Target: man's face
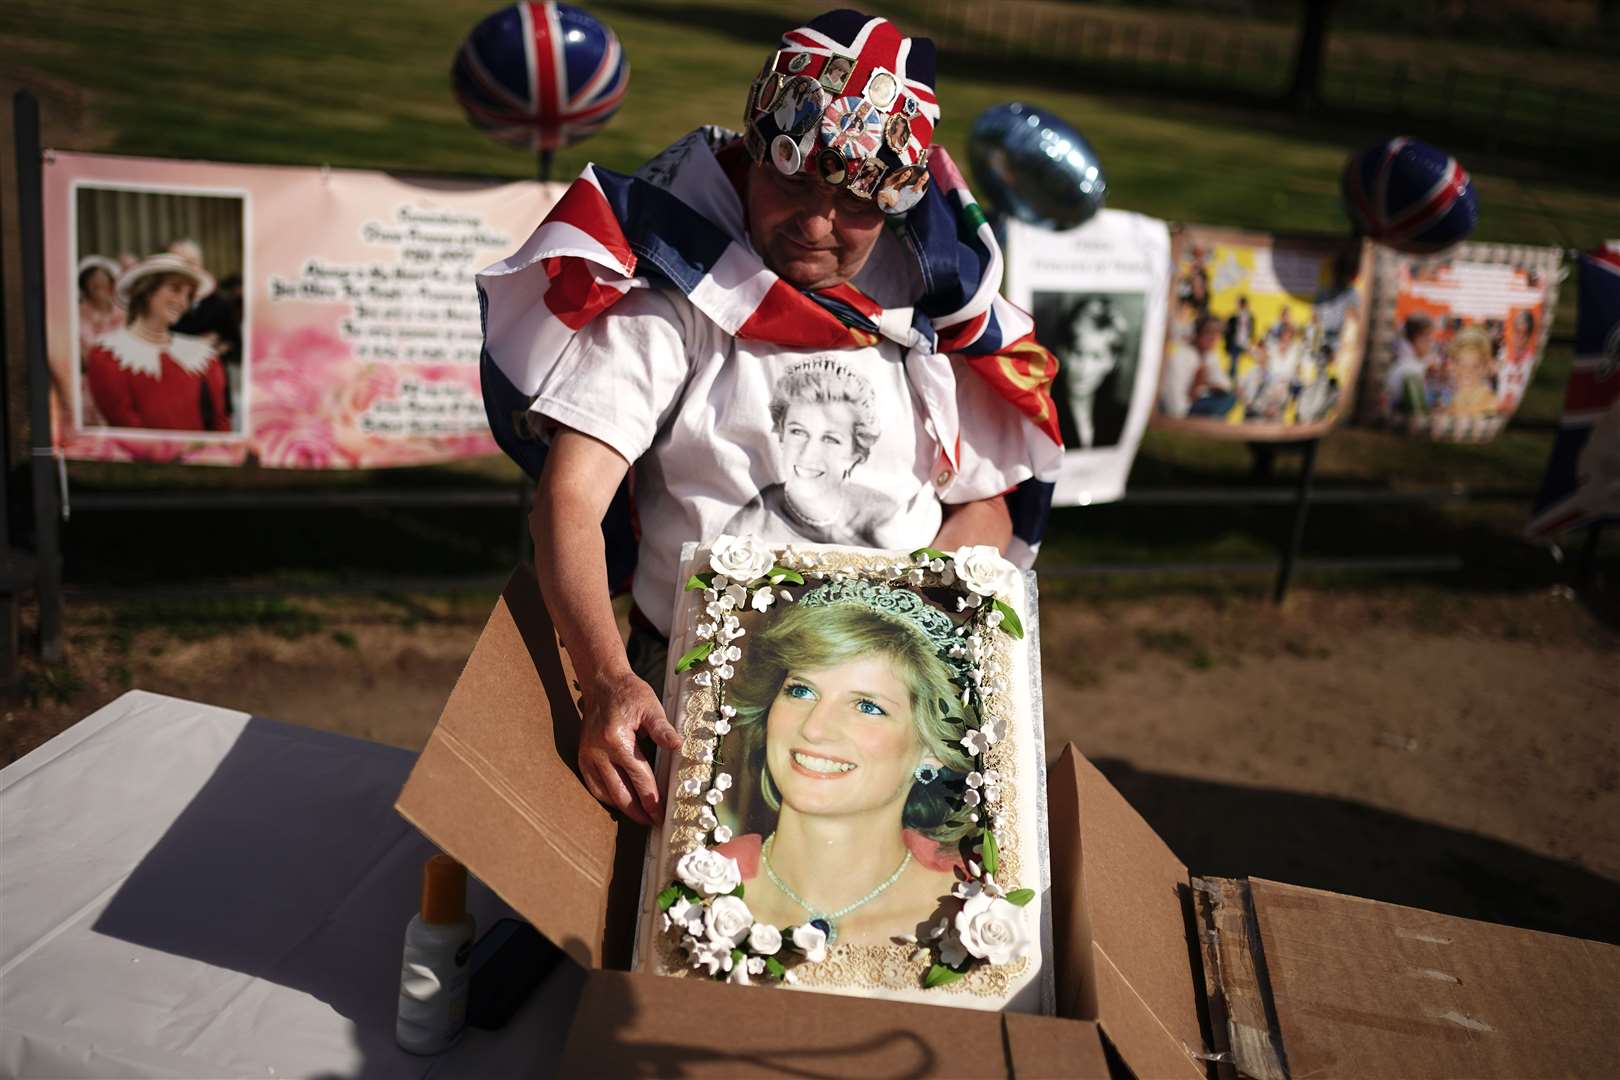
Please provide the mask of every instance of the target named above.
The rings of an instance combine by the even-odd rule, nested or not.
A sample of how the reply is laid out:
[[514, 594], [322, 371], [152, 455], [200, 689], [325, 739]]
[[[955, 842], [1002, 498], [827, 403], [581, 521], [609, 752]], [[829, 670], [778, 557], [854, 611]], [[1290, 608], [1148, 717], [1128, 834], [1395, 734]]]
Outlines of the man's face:
[[872, 201], [855, 198], [808, 172], [787, 176], [770, 166], [756, 165], [750, 172], [746, 198], [748, 226], [752, 242], [772, 270], [800, 289], [822, 289], [846, 283], [863, 267], [881, 233], [885, 216]]

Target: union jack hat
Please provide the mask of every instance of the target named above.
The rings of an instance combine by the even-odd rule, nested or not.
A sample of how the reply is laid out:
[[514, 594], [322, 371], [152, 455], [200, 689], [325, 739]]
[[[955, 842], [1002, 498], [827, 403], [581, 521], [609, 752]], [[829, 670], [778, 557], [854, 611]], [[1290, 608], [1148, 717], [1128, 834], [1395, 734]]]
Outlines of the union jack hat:
[[873, 200], [888, 214], [904, 213], [919, 201], [930, 183], [927, 164], [932, 135], [941, 115], [934, 90], [935, 52], [931, 39], [907, 37], [887, 20], [843, 8], [817, 16], [807, 25], [787, 32], [752, 84], [744, 117], [744, 143], [756, 163], [769, 162], [786, 176], [808, 171], [860, 198]]

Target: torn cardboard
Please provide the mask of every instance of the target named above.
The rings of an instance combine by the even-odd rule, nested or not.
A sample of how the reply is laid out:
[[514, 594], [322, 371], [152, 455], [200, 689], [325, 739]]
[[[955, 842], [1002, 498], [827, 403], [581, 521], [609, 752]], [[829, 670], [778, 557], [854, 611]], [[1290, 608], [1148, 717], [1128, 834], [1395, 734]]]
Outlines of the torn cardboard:
[[1058, 1017], [1031, 1017], [861, 999], [788, 991], [627, 973], [646, 830], [616, 821], [586, 792], [573, 768], [580, 719], [573, 678], [530, 571], [521, 569], [510, 579], [397, 804], [402, 814], [583, 965], [591, 969], [561, 1066], [563, 1074], [736, 1076], [789, 1067], [801, 1075], [1109, 1077], [1109, 1045], [1137, 1077], [1206, 1078], [1213, 1070], [1278, 1080], [1297, 1076], [1620, 1076], [1620, 948], [1258, 880], [1196, 879], [1093, 765], [1070, 745], [1048, 775]]

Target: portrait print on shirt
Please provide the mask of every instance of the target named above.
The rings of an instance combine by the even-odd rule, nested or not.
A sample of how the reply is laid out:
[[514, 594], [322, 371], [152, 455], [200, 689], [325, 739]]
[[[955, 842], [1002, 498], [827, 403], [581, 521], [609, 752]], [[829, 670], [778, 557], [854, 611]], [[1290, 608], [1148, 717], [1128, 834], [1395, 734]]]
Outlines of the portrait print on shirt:
[[1085, 450], [1119, 445], [1130, 412], [1143, 333], [1145, 298], [1141, 292], [1035, 292], [1032, 299], [1037, 338], [1048, 345], [1059, 358], [1060, 366], [1053, 393], [1058, 405], [1065, 446]]
[[52, 372], [75, 428], [82, 431], [114, 430], [238, 437], [245, 431], [244, 280], [245, 198], [223, 194], [79, 184], [73, 188], [72, 214], [79, 301], [73, 312], [78, 347], [72, 355], [73, 371]]
[[671, 648], [681, 656], [666, 688], [666, 705], [685, 742], [659, 766], [669, 813], [652, 837], [638, 932], [639, 965], [652, 972], [986, 1009], [1050, 1012], [1049, 919], [1040, 897], [1047, 870], [1038, 795], [1044, 783], [1038, 668], [1021, 620], [1033, 617], [1031, 583], [990, 548], [969, 549], [941, 558], [822, 545], [771, 545], [752, 537], [722, 536], [701, 548], [688, 544]]
[[861, 470], [882, 434], [882, 415], [878, 395], [871, 382], [844, 359], [827, 356], [796, 361], [785, 367], [773, 385], [768, 407], [770, 431], [776, 453], [776, 482], [765, 487], [729, 521], [723, 532], [779, 540], [798, 540], [822, 543], [839, 541], [879, 547], [881, 530], [901, 509], [890, 497], [861, 483]]

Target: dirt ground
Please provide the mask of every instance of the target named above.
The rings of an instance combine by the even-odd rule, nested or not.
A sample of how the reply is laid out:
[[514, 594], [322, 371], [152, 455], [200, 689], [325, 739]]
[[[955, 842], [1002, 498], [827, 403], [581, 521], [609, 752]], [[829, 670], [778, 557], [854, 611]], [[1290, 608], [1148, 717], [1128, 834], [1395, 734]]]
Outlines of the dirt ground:
[[[1620, 943], [1620, 639], [1565, 589], [1497, 596], [1408, 587], [1366, 591], [1297, 589], [1280, 611], [1253, 594], [1173, 595], [1136, 599], [1047, 595], [1041, 613], [1046, 731], [1053, 755], [1071, 739], [1106, 772], [1195, 873], [1264, 877]], [[422, 745], [480, 630], [489, 598], [296, 601], [186, 624], [171, 615], [70, 608], [68, 663], [49, 670], [33, 666], [0, 724], [0, 762], [12, 759], [133, 686], [412, 748]]]

